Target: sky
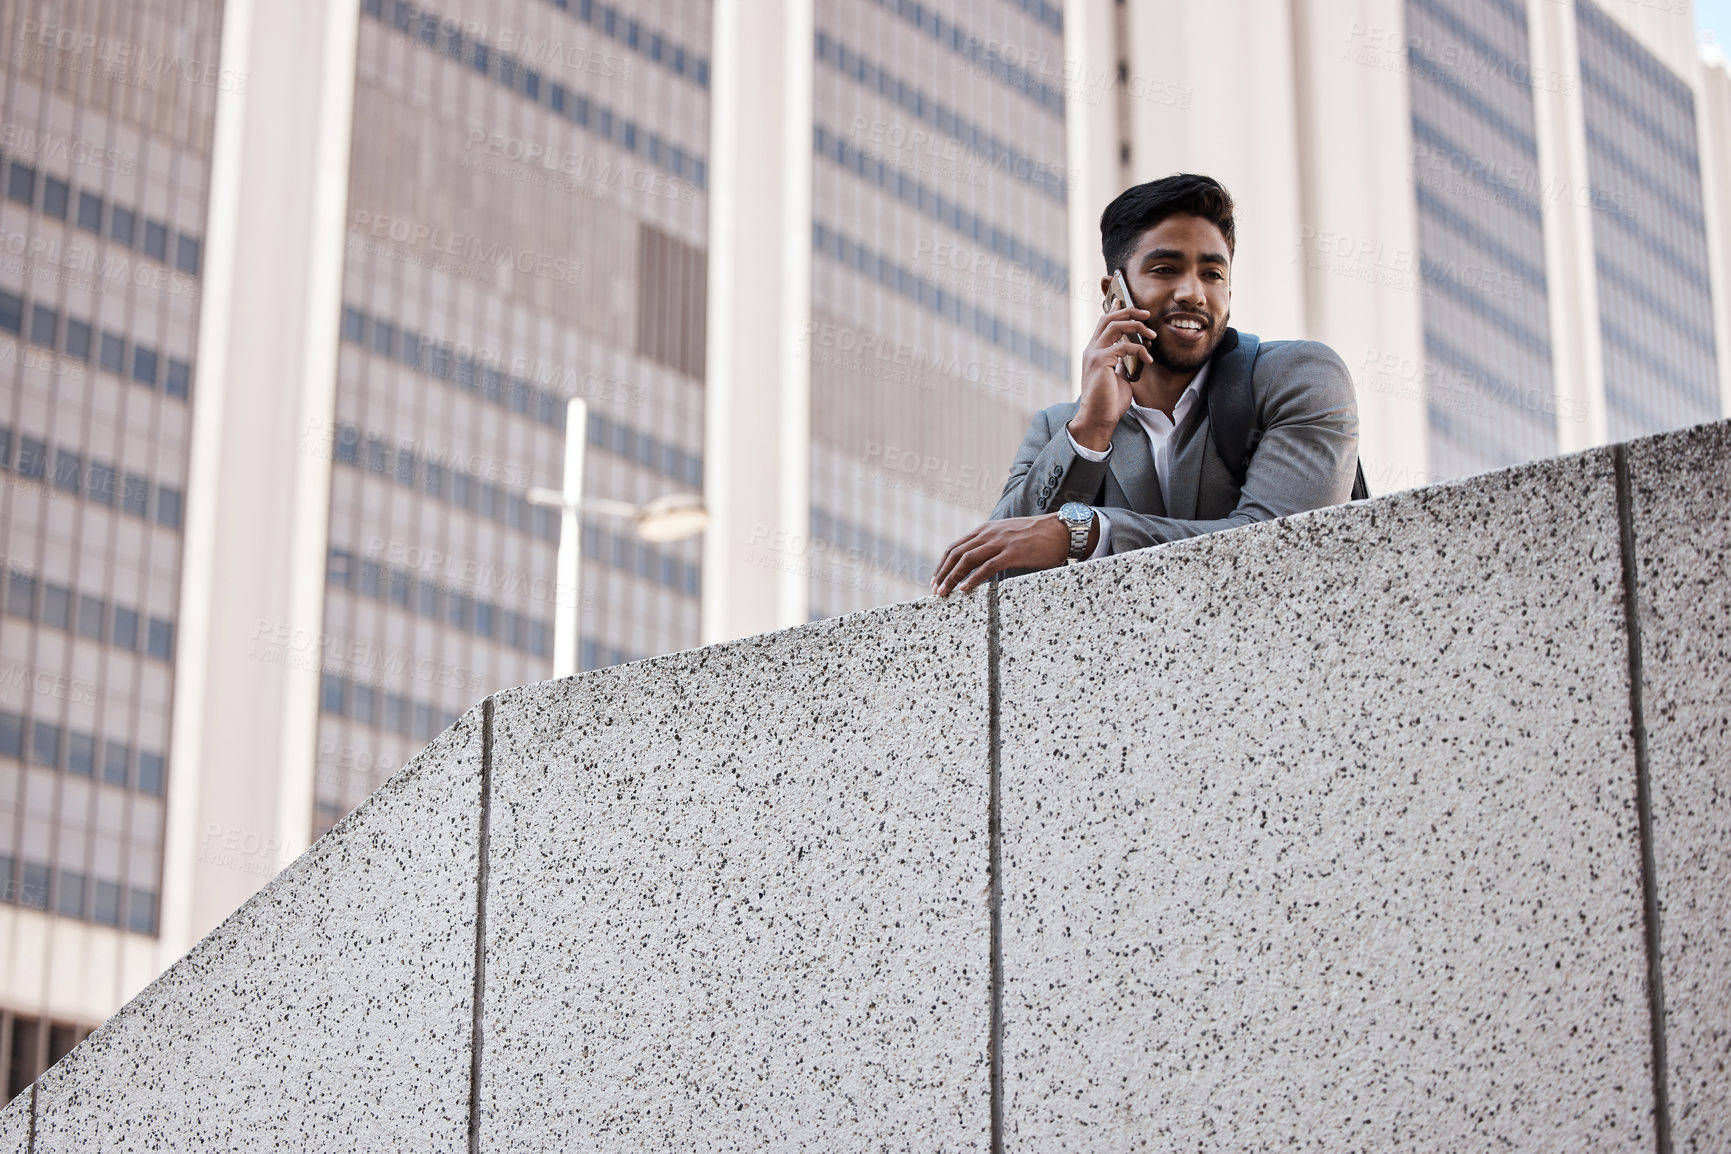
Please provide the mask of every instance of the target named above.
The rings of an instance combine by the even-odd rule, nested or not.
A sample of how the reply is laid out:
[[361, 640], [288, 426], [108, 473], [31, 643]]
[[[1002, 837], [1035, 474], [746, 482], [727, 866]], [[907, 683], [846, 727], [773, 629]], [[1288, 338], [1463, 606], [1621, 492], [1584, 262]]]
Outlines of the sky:
[[1697, 27], [1702, 30], [1712, 32], [1721, 46], [1731, 53], [1731, 0], [1694, 0]]

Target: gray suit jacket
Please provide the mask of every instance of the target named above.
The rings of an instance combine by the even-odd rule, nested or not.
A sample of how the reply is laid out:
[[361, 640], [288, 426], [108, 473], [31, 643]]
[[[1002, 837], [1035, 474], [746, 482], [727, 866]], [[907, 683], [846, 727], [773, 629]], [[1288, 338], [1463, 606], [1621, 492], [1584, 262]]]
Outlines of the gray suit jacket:
[[1176, 432], [1169, 488], [1171, 508], [1162, 501], [1147, 433], [1128, 411], [1113, 432], [1111, 452], [1105, 461], [1091, 462], [1076, 453], [1064, 429], [1079, 407], [1075, 401], [1054, 405], [1037, 413], [1018, 451], [992, 520], [1049, 513], [1071, 499], [1107, 510], [1111, 524], [1110, 552], [1115, 554], [1348, 501], [1357, 467], [1358, 421], [1354, 389], [1346, 365], [1329, 347], [1309, 340], [1261, 343], [1251, 383], [1258, 425], [1265, 433], [1253, 452], [1240, 490], [1214, 447], [1205, 394], [1217, 385], [1224, 361], [1216, 358], [1202, 397]]

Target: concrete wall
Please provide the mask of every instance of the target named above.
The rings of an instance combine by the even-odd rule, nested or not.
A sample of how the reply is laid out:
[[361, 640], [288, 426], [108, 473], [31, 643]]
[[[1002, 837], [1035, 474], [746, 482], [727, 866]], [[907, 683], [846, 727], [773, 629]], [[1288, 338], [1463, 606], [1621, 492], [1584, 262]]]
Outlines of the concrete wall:
[[0, 1115], [0, 1149], [735, 1149], [1058, 1150], [1204, 1148], [1723, 1149], [1731, 1133], [1731, 909], [1731, 579], [1731, 425], [1715, 425], [1027, 578], [948, 603], [926, 600], [496, 695], [477, 709]]

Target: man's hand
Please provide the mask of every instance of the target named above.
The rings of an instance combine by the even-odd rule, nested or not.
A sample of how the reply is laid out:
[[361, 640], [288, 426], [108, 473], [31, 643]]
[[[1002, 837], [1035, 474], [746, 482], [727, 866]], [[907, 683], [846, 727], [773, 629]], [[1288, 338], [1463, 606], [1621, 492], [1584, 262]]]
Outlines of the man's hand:
[[[1069, 554], [1070, 543], [1069, 530], [1055, 513], [1036, 516], [988, 521], [950, 545], [934, 573], [931, 585], [937, 595], [946, 596], [953, 590], [971, 591], [1004, 569], [1044, 569], [1063, 565]], [[1090, 532], [1089, 551], [1097, 544], [1099, 528], [1097, 516]]]
[[1125, 308], [1103, 314], [1089, 343], [1083, 351], [1081, 391], [1078, 410], [1066, 427], [1079, 445], [1101, 453], [1110, 448], [1112, 432], [1129, 408], [1133, 397], [1131, 384], [1119, 370], [1119, 360], [1126, 356], [1133, 356], [1150, 365], [1154, 363], [1151, 350], [1131, 338], [1137, 334], [1150, 343], [1156, 338], [1155, 331], [1145, 323], [1152, 313], [1138, 308]]

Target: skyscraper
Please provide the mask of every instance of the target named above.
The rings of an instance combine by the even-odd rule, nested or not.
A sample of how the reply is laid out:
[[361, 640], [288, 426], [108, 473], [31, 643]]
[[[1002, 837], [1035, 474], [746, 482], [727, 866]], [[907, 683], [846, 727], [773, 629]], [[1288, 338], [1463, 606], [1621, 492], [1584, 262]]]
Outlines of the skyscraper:
[[6, 613], [0, 620], [0, 890], [0, 1062], [10, 1094], [112, 1008], [116, 992], [135, 987], [155, 972], [174, 699], [189, 459], [194, 413], [206, 396], [197, 370], [206, 205], [217, 99], [243, 82], [219, 67], [217, 0], [172, 0], [163, 4], [0, 5], [6, 48], [0, 97], [0, 399], [0, 531], [6, 554]]

